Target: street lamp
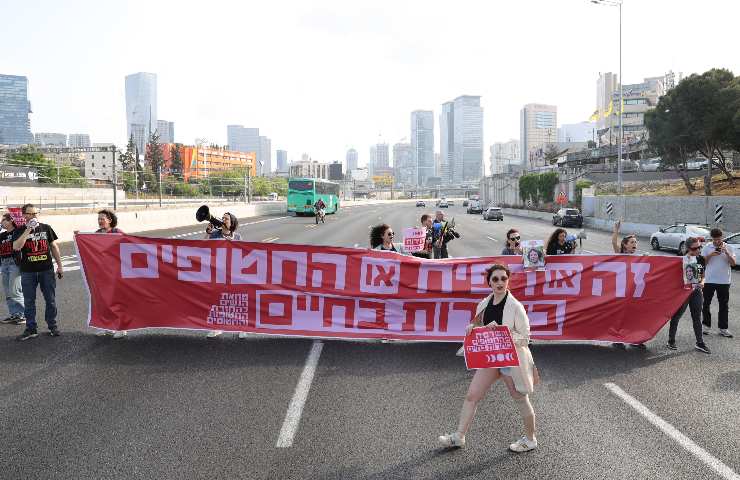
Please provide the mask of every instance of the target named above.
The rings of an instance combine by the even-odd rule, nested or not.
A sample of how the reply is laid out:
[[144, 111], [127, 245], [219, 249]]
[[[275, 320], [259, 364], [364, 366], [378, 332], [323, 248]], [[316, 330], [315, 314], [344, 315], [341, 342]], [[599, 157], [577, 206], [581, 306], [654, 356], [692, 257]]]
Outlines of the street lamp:
[[623, 132], [623, 93], [622, 62], [622, 0], [591, 0], [592, 3], [601, 5], [618, 7], [619, 17], [619, 105], [619, 135], [617, 171], [618, 191], [620, 195], [622, 194], [623, 184], [622, 174], [623, 170], [622, 166]]

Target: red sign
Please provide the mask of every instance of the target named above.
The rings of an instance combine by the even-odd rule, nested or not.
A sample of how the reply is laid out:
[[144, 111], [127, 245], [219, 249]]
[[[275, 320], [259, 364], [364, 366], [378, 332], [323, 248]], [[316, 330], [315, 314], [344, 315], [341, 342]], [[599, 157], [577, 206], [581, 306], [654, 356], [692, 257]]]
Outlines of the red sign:
[[485, 269], [493, 263], [505, 263], [512, 270], [511, 291], [527, 310], [533, 339], [592, 340], [638, 344], [653, 338], [691, 293], [683, 288], [681, 257], [617, 255], [573, 255], [551, 256], [543, 270], [524, 271], [520, 257], [503, 256], [428, 260], [389, 252], [332, 247], [216, 240], [180, 240], [117, 235], [77, 234], [75, 239], [90, 298], [89, 325], [112, 330], [159, 328], [211, 329], [312, 337], [372, 338], [461, 342], [479, 301], [491, 292], [485, 280]]
[[8, 210], [13, 220], [18, 227], [25, 225], [25, 218], [22, 214], [22, 207], [8, 207]]
[[471, 334], [465, 337], [464, 346], [464, 354], [466, 365], [468, 369], [480, 369], [489, 368], [512, 367], [519, 366], [518, 356], [508, 327], [495, 325], [491, 328], [487, 327], [479, 327], [472, 330]]
[[561, 191], [558, 196], [556, 201], [558, 204], [565, 205], [568, 203], [568, 199], [565, 193]]

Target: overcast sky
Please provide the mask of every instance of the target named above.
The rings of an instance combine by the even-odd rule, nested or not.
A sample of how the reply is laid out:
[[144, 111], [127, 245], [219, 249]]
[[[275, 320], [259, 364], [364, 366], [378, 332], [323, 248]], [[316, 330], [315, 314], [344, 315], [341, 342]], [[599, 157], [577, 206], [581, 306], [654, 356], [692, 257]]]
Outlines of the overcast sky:
[[[175, 122], [176, 142], [192, 143], [197, 136], [225, 145], [227, 123], [255, 127], [272, 139], [272, 150], [286, 149], [291, 160], [306, 152], [315, 160], [344, 160], [346, 148], [357, 148], [361, 165], [367, 161], [369, 146], [381, 138], [391, 145], [409, 136], [411, 110], [434, 109], [436, 130], [440, 104], [463, 94], [482, 96], [486, 169], [490, 143], [519, 137], [519, 111], [523, 104], [537, 102], [558, 105], [558, 124], [586, 121], [595, 108], [597, 73], [618, 70], [618, 9], [595, 5], [586, 0], [388, 1], [323, 0], [293, 1], [60, 1], [0, 0], [0, 73], [28, 76], [32, 106], [31, 127], [33, 132], [89, 133], [94, 142], [126, 143], [124, 76], [143, 70], [158, 75], [158, 117]], [[738, 24], [740, 1], [625, 0], [623, 11], [623, 71], [626, 84], [669, 71], [692, 73], [725, 66], [740, 75]], [[435, 130], [435, 150], [439, 152], [439, 136]]]

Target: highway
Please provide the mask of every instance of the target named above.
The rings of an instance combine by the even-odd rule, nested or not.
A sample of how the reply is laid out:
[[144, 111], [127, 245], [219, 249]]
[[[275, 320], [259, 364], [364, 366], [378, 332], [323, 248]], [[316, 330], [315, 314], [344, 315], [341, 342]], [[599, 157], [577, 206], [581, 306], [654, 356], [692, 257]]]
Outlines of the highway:
[[[208, 340], [202, 332], [138, 331], [121, 340], [98, 336], [86, 326], [87, 296], [72, 243], [61, 244], [67, 272], [56, 288], [61, 338], [42, 336], [22, 343], [13, 340], [23, 327], [0, 325], [0, 410], [1, 478], [29, 480], [59, 478], [94, 479], [432, 479], [436, 478], [683, 479], [740, 478], [740, 338], [706, 337], [712, 355], [695, 352], [689, 312], [680, 321], [676, 352], [666, 350], [667, 326], [643, 350], [591, 343], [535, 342], [531, 349], [543, 381], [531, 397], [538, 423], [539, 449], [523, 454], [510, 453], [506, 447], [522, 434], [519, 414], [503, 384], [496, 384], [481, 405], [464, 449], [447, 451], [436, 444], [437, 435], [453, 431], [471, 375], [455, 352], [458, 345], [340, 341], [226, 335]], [[418, 225], [422, 212], [435, 213], [432, 201], [427, 208], [415, 208], [412, 203], [356, 206], [327, 217], [327, 224], [316, 226], [313, 218], [283, 216], [240, 219], [240, 233], [248, 241], [367, 247], [369, 227], [385, 221], [400, 233], [403, 227]], [[445, 212], [455, 220], [462, 238], [450, 243], [451, 256], [499, 255], [507, 228], [518, 227], [524, 239], [546, 238], [554, 227], [547, 222], [508, 216], [501, 222], [485, 222], [480, 215], [468, 215], [459, 203]], [[730, 305], [730, 328], [740, 335], [740, 272], [734, 271]], [[202, 239], [205, 224], [141, 234], [148, 236]], [[585, 253], [611, 252], [609, 233], [589, 231], [583, 246]], [[285, 417], [298, 396], [302, 399], [297, 417]], [[126, 232], [135, 233], [137, 225], [119, 225]], [[640, 249], [649, 250], [647, 239], [641, 239]], [[42, 300], [37, 317], [43, 319]]]

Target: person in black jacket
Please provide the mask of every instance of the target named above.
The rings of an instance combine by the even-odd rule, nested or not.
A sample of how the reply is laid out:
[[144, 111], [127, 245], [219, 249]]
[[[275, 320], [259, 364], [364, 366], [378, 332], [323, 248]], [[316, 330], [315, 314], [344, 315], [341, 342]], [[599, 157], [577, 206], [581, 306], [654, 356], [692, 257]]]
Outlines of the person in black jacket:
[[[706, 265], [705, 258], [700, 254], [701, 244], [698, 238], [690, 237], [686, 240], [687, 257], [692, 264], [694, 260], [698, 267], [699, 277], [700, 282], [692, 284], [692, 291], [688, 299], [671, 318], [669, 329], [669, 336], [667, 348], [671, 350], [677, 350], [675, 339], [679, 321], [688, 307], [690, 310], [696, 342], [695, 349], [709, 355], [710, 351], [703, 340], [702, 323], [703, 291], [703, 272]], [[692, 268], [691, 276], [695, 275]]]
[[449, 254], [447, 244], [451, 241], [461, 236], [444, 220], [444, 214], [440, 209], [435, 212], [436, 217], [433, 223], [433, 258], [437, 259], [444, 258], [449, 258]]
[[555, 255], [570, 254], [575, 252], [575, 244], [568, 239], [567, 231], [562, 228], [557, 228], [551, 235], [548, 240], [546, 246], [546, 255]]

